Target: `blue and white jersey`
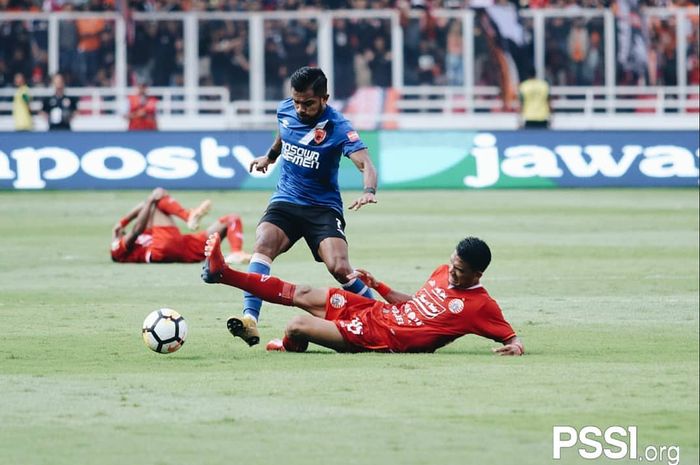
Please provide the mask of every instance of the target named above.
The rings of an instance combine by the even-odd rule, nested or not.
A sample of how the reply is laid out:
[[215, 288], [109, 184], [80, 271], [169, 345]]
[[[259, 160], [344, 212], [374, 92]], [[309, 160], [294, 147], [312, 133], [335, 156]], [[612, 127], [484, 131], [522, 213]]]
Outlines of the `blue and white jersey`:
[[353, 153], [366, 148], [356, 132], [342, 114], [328, 105], [314, 124], [306, 124], [299, 119], [294, 107], [293, 100], [289, 98], [280, 103], [277, 112], [282, 149], [279, 161], [281, 174], [275, 191], [270, 202], [284, 201], [300, 205], [322, 206], [334, 209], [342, 215], [343, 209], [338, 182], [338, 171], [341, 155], [348, 157]]

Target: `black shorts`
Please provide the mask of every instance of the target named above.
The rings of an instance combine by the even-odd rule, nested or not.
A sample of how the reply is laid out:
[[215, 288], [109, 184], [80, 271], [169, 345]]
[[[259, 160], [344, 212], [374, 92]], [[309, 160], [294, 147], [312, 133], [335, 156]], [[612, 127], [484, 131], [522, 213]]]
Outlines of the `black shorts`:
[[326, 207], [298, 205], [286, 202], [272, 202], [268, 207], [259, 223], [267, 222], [273, 224], [281, 229], [290, 241], [290, 247], [303, 236], [317, 263], [323, 261], [318, 253], [320, 242], [329, 237], [337, 237], [347, 241], [344, 233], [345, 223], [344, 216], [331, 208]]
[[525, 121], [524, 128], [529, 129], [545, 129], [549, 127], [549, 122], [545, 120], [546, 121], [537, 121], [532, 120], [528, 121]]

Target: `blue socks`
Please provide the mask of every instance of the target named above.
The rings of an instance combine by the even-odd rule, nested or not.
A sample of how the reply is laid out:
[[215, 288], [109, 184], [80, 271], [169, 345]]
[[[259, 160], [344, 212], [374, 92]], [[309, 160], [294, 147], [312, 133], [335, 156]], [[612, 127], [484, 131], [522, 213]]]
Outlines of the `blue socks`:
[[373, 294], [369, 287], [362, 281], [359, 279], [355, 278], [350, 281], [346, 283], [342, 286], [343, 289], [362, 296], [372, 299], [374, 298]]
[[[249, 316], [253, 318], [257, 321], [259, 317], [262, 301], [261, 299], [248, 292], [244, 292], [243, 308], [244, 306], [243, 315], [245, 316]], [[270, 264], [257, 258], [254, 256], [251, 260], [247, 271], [251, 273], [256, 273], [265, 275], [269, 275], [270, 271]]]

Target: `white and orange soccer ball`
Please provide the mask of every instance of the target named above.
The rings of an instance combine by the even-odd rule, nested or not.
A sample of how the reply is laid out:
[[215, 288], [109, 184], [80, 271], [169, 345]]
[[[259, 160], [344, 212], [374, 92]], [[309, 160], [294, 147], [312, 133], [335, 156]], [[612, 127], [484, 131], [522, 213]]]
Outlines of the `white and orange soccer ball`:
[[145, 345], [152, 350], [159, 353], [171, 353], [177, 351], [184, 343], [187, 337], [188, 327], [186, 321], [177, 311], [167, 308], [162, 308], [152, 312], [145, 318], [142, 329], [142, 334]]

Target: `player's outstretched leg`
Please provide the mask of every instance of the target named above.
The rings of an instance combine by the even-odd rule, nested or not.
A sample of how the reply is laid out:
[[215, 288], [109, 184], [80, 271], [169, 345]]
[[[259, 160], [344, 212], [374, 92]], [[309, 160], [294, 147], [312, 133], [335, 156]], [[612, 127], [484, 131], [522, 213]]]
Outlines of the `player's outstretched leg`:
[[[221, 238], [218, 233], [214, 233], [209, 236], [205, 246], [205, 260], [201, 276], [204, 281], [208, 283], [218, 283], [222, 280], [225, 268], [227, 267], [221, 249]], [[257, 329], [257, 323], [253, 318], [246, 316], [241, 317], [232, 317], [227, 320], [227, 330], [235, 337], [240, 337], [250, 346], [258, 344], [260, 339], [259, 331]]]
[[219, 283], [223, 276], [223, 272], [227, 265], [226, 264], [221, 249], [221, 236], [217, 233], [212, 233], [207, 240], [204, 253], [206, 258], [203, 265], [201, 276], [206, 283]]
[[198, 229], [201, 219], [210, 211], [212, 203], [208, 198], [202, 202], [198, 207], [192, 209], [187, 220], [187, 225], [190, 230], [194, 230]]

